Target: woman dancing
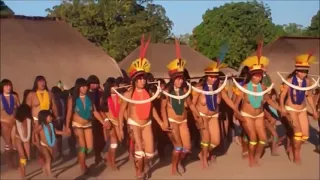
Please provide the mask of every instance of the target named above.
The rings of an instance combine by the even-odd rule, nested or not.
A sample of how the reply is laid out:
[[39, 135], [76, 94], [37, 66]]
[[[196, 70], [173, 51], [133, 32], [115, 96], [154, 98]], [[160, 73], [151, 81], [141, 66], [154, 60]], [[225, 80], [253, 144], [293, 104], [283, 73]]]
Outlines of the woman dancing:
[[12, 162], [13, 162], [14, 139], [13, 128], [15, 124], [15, 117], [16, 109], [19, 105], [19, 101], [18, 96], [13, 93], [13, 88], [12, 83], [11, 81], [7, 79], [3, 79], [1, 82], [1, 92], [0, 96], [1, 100], [0, 107], [0, 113], [1, 131], [5, 144], [5, 149], [7, 160], [8, 165], [11, 167], [13, 166]]
[[270, 105], [276, 109], [280, 111], [278, 105], [273, 102], [266, 93], [270, 91], [273, 87], [273, 83], [266, 89], [261, 83], [262, 78], [263, 74], [263, 69], [269, 64], [269, 59], [261, 55], [262, 47], [262, 42], [260, 42], [257, 51], [257, 55], [249, 57], [242, 62], [242, 64], [249, 67], [250, 73], [244, 85], [241, 86], [234, 78], [233, 81], [234, 83], [240, 91], [235, 103], [237, 107], [242, 99], [241, 111], [240, 112], [244, 119], [243, 127], [245, 131], [249, 137], [249, 167], [257, 166], [262, 154], [267, 140], [266, 133], [264, 116], [263, 107], [263, 101], [265, 101]]
[[[315, 61], [315, 57], [310, 53], [306, 54], [303, 54], [295, 58], [295, 70], [291, 73], [287, 79], [283, 78], [281, 74], [278, 71], [278, 75], [282, 78], [280, 79], [285, 83], [281, 92], [280, 97], [280, 104], [284, 117], [288, 112], [288, 119], [294, 132], [293, 137], [290, 137], [291, 143], [288, 148], [289, 158], [295, 162], [296, 164], [300, 164], [301, 162], [300, 152], [302, 143], [309, 138], [309, 125], [307, 113], [306, 100], [309, 104], [313, 113], [313, 117], [316, 121], [318, 118], [318, 113], [316, 109], [311, 90], [317, 87], [319, 82], [319, 78], [313, 82], [307, 77], [310, 65], [312, 63]], [[288, 96], [287, 100], [285, 101], [286, 96]]]
[[17, 148], [19, 155], [20, 159], [19, 160], [21, 175], [22, 178], [25, 177], [25, 167], [27, 163], [27, 160], [30, 160], [30, 142], [32, 127], [32, 123], [33, 125], [32, 119], [31, 108], [26, 104], [22, 104], [17, 108], [16, 117], [15, 115], [16, 121], [14, 128], [15, 136], [14, 135], [15, 140], [15, 144]]
[[[172, 175], [181, 175], [185, 170], [181, 163], [184, 159], [187, 154], [191, 152], [191, 139], [189, 130], [187, 122], [187, 112], [186, 108], [189, 107], [195, 116], [195, 119], [201, 124], [199, 114], [191, 100], [190, 96], [191, 92], [191, 88], [190, 83], [188, 90], [183, 84], [185, 83], [184, 70], [186, 64], [186, 60], [181, 59], [180, 52], [179, 43], [176, 39], [176, 49], [177, 59], [175, 59], [168, 64], [167, 67], [169, 71], [170, 81], [167, 85], [163, 92], [164, 96], [161, 104], [161, 115], [167, 128], [169, 124], [172, 131], [167, 134], [171, 140], [174, 147], [172, 154]], [[178, 166], [183, 168], [182, 170], [178, 171]]]
[[102, 124], [104, 128], [109, 128], [108, 124], [102, 118], [100, 114], [96, 109], [94, 104], [91, 102], [90, 98], [86, 95], [88, 90], [88, 85], [87, 81], [83, 78], [76, 79], [76, 81], [72, 95], [68, 100], [67, 107], [67, 120], [66, 127], [67, 131], [71, 131], [69, 127], [72, 118], [72, 126], [74, 129], [76, 137], [77, 135], [78, 145], [78, 158], [81, 169], [83, 173], [87, 173], [87, 167], [85, 161], [86, 154], [92, 153], [93, 147], [93, 143], [92, 124], [92, 120], [93, 116]]
[[111, 123], [111, 129], [105, 129], [104, 132], [104, 136], [106, 141], [109, 141], [110, 146], [106, 155], [105, 159], [109, 164], [112, 169], [115, 170], [117, 169], [115, 161], [116, 150], [118, 146], [118, 144], [119, 138], [118, 140], [119, 132], [119, 126], [118, 128], [119, 123], [118, 121], [120, 105], [120, 99], [116, 93], [111, 89], [114, 87], [118, 87], [118, 85], [115, 78], [111, 77], [106, 80], [106, 81], [104, 85], [104, 91], [102, 96], [101, 103], [102, 116], [106, 121]]

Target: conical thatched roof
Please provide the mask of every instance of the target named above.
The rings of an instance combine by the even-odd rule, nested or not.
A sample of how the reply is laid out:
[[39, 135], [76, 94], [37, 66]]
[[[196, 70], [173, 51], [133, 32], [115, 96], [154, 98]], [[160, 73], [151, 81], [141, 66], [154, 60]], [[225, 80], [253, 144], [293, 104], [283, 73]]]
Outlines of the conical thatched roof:
[[[168, 78], [168, 69], [165, 67], [168, 63], [176, 58], [175, 44], [153, 44], [151, 43], [148, 48], [146, 55], [146, 58], [150, 61], [151, 65], [151, 73], [157, 78]], [[180, 45], [181, 53], [182, 58], [187, 61], [186, 69], [187, 69], [191, 77], [198, 77], [204, 75], [204, 68], [212, 62], [210, 59], [186, 45]], [[139, 57], [140, 47], [138, 47], [123, 60], [119, 64], [120, 68], [126, 71], [129, 67], [131, 63]], [[226, 74], [236, 74], [236, 70], [229, 68], [225, 68], [221, 70]]]
[[20, 94], [27, 88], [32, 88], [34, 78], [38, 75], [44, 75], [48, 82], [49, 87], [54, 86], [60, 79], [68, 88], [72, 87], [77, 77], [82, 77], [86, 78], [93, 73], [98, 76], [102, 82], [109, 76], [117, 77], [123, 76], [116, 62], [101, 49], [92, 44], [74, 29], [64, 22], [49, 18], [15, 16], [11, 18], [1, 18], [1, 79], [7, 78], [13, 81], [15, 90]]
[[13, 16], [14, 14], [14, 12], [3, 2], [5, 1], [0, 0], [0, 16]]

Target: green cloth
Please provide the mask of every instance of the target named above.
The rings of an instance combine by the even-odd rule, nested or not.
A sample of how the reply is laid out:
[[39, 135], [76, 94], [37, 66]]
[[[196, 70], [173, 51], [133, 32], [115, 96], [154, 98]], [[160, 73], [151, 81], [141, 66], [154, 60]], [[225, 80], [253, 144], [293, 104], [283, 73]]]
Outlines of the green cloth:
[[[173, 108], [174, 112], [175, 110], [176, 115], [182, 115], [184, 111], [184, 102], [185, 100], [183, 99], [179, 100], [171, 98], [171, 104]], [[179, 94], [180, 96], [184, 93], [182, 89], [179, 90]], [[176, 95], [177, 95], [175, 91], [174, 90], [169, 94]]]

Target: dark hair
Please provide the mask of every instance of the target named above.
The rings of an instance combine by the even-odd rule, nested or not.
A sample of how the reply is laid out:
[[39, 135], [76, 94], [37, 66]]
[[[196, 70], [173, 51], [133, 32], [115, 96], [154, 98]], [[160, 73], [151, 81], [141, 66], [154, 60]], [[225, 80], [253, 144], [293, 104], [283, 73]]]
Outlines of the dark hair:
[[10, 93], [14, 92], [13, 91], [13, 86], [12, 82], [8, 79], [3, 79], [0, 84], [0, 94], [4, 93], [3, 92], [3, 90], [4, 86], [8, 85], [11, 86], [11, 92]]
[[47, 122], [46, 121], [48, 116], [53, 116], [50, 110], [41, 110], [38, 114], [39, 123], [40, 125], [47, 124]]
[[87, 80], [88, 85], [93, 84], [100, 84], [100, 82], [99, 78], [95, 75], [90, 75]]
[[59, 87], [55, 86], [51, 88], [51, 92], [55, 95], [59, 95], [58, 96], [60, 95], [62, 91]]
[[15, 117], [17, 121], [18, 120], [19, 122], [23, 122], [26, 118], [27, 120], [27, 118], [32, 119], [31, 109], [30, 106], [29, 106], [26, 104], [21, 104], [17, 109]]
[[48, 92], [47, 82], [44, 76], [40, 75], [39, 76], [35, 76], [37, 77], [35, 78], [32, 90], [34, 92], [36, 92], [38, 88], [38, 84], [36, 84], [40, 81], [44, 81], [45, 83], [45, 90], [47, 90]]
[[108, 112], [109, 110], [108, 103], [108, 99], [111, 95], [111, 87], [116, 86], [118, 86], [117, 80], [115, 78], [111, 77], [109, 77], [104, 84], [104, 91], [102, 97], [102, 101], [101, 108], [104, 112]]
[[26, 100], [30, 92], [32, 92], [32, 90], [30, 89], [26, 89], [23, 94], [23, 99], [22, 104], [25, 104], [26, 102]]
[[170, 80], [166, 85], [165, 89], [167, 89], [170, 94], [173, 90], [174, 92], [174, 83], [176, 79], [182, 77], [184, 82], [180, 88], [183, 88], [181, 89], [185, 88], [185, 84], [184, 86], [185, 81], [185, 77], [183, 76], [176, 76], [170, 79]]
[[[212, 86], [213, 91], [214, 90], [218, 88], [220, 83], [220, 80], [218, 76], [216, 79], [216, 80]], [[203, 82], [202, 80], [202, 84], [203, 90], [204, 88], [207, 83], [208, 76], [206, 75], [204, 78]]]
[[88, 87], [87, 79], [86, 81], [84, 78], [78, 78], [75, 83], [75, 84], [73, 88], [72, 95], [71, 94], [72, 98], [72, 108], [73, 112], [76, 105], [76, 101], [80, 94], [80, 88], [86, 86]]

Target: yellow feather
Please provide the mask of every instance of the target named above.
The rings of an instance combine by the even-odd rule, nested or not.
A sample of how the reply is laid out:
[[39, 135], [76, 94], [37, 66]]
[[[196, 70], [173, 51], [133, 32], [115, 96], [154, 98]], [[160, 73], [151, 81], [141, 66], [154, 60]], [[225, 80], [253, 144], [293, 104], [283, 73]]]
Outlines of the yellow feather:
[[187, 61], [183, 59], [179, 60], [180, 59], [174, 59], [174, 60], [170, 62], [167, 66], [167, 67], [169, 71], [176, 70], [179, 72], [183, 72], [185, 67], [187, 63]]

